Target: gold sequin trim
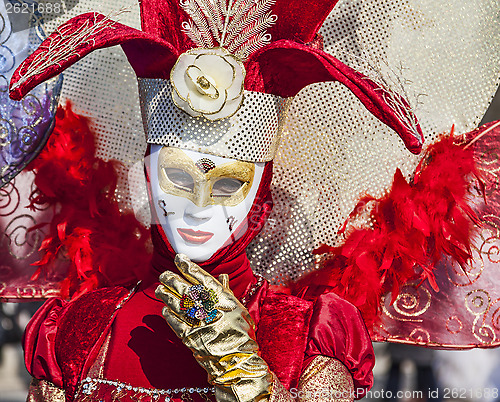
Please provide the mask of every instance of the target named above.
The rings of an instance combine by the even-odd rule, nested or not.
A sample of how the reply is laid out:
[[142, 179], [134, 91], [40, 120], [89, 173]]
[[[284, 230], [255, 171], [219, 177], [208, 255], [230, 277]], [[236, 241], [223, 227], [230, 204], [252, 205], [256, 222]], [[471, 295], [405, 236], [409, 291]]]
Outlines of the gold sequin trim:
[[291, 395], [298, 401], [341, 401], [350, 402], [354, 400], [354, 388], [352, 376], [346, 367], [339, 361], [335, 359], [323, 356], [317, 356], [307, 367], [301, 377], [299, 383], [298, 388], [290, 390]]
[[291, 402], [295, 401], [290, 394], [273, 373], [273, 381], [272, 392], [270, 397], [269, 402]]
[[231, 117], [215, 121], [210, 121], [203, 117], [193, 117], [178, 108], [174, 103], [171, 96], [172, 88], [170, 81], [162, 79], [138, 78], [142, 116], [148, 143], [190, 150], [250, 162], [266, 162], [273, 159], [277, 149], [290, 100], [274, 95], [248, 91], [244, 91], [244, 101], [237, 113]]
[[40, 380], [33, 378], [30, 385], [28, 394], [27, 398], [27, 402], [43, 402], [47, 401], [56, 402], [66, 402], [65, 393], [63, 389], [57, 387], [51, 383], [44, 380]]

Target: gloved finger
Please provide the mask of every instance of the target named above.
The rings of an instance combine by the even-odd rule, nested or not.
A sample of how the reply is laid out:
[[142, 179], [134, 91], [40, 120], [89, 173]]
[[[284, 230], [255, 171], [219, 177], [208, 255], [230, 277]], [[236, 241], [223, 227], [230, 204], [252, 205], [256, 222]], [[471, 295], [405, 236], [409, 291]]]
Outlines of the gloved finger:
[[176, 254], [175, 261], [177, 267], [186, 278], [193, 283], [197, 283], [203, 286], [207, 289], [214, 291], [218, 298], [217, 307], [220, 311], [228, 312], [234, 310], [239, 303], [238, 301], [230, 289], [223, 286], [222, 284], [183, 254]]
[[236, 306], [235, 301], [237, 300], [234, 295], [230, 287], [229, 282], [229, 275], [225, 274], [221, 274], [218, 279], [221, 284], [226, 292], [225, 297], [221, 297], [218, 306], [220, 310], [225, 311], [232, 311]]
[[192, 284], [188, 282], [183, 278], [177, 274], [170, 271], [165, 271], [160, 275], [159, 280], [171, 293], [175, 295], [179, 298], [188, 291]]
[[177, 267], [184, 276], [191, 282], [197, 284], [201, 284], [208, 288], [213, 290], [219, 293], [223, 291], [223, 287], [220, 282], [196, 264], [189, 259], [186, 255], [182, 254], [177, 254], [174, 261]]
[[184, 320], [182, 315], [177, 314], [167, 306], [164, 306], [162, 310], [162, 315], [167, 323], [176, 334], [179, 338], [184, 339], [189, 332], [193, 327], [193, 326], [188, 323]]
[[160, 284], [157, 288], [155, 292], [155, 296], [159, 299], [164, 302], [167, 307], [171, 310], [178, 314], [183, 314], [181, 308], [181, 298], [176, 294], [171, 292], [170, 288], [167, 287], [162, 284]]
[[222, 286], [228, 290], [230, 290], [229, 281], [229, 275], [227, 274], [220, 274], [218, 278], [219, 282], [223, 285]]

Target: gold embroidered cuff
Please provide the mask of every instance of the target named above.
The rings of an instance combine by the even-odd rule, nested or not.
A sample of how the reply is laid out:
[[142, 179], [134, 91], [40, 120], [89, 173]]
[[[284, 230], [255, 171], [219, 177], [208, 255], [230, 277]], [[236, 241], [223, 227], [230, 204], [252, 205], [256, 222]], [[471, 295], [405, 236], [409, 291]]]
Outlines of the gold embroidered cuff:
[[40, 380], [32, 378], [27, 398], [27, 402], [44, 402], [48, 401], [55, 402], [66, 402], [65, 393], [63, 389], [57, 387], [50, 382], [45, 380]]
[[352, 402], [354, 399], [354, 388], [352, 376], [348, 370], [339, 360], [323, 356], [316, 356], [304, 371], [300, 379], [296, 396], [292, 390], [292, 396], [296, 397], [298, 401], [329, 401]]
[[270, 397], [269, 402], [294, 402], [295, 400], [291, 395], [287, 389], [283, 386], [277, 377], [273, 374], [273, 381], [272, 392]]

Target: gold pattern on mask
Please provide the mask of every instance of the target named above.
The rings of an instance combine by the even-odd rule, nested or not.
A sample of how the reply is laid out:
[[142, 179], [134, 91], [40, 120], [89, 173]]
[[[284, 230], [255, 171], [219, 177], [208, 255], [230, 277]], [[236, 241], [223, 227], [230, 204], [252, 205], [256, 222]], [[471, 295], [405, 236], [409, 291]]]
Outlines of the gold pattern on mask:
[[[239, 161], [229, 162], [215, 167], [205, 173], [180, 149], [168, 147], [163, 147], [160, 151], [158, 166], [158, 174], [160, 186], [165, 193], [186, 198], [190, 200], [199, 207], [204, 207], [211, 205], [236, 206], [246, 198], [251, 188], [255, 172], [255, 165], [249, 162]], [[226, 194], [216, 192], [222, 180], [233, 180], [234, 191], [230, 191]], [[171, 175], [177, 174], [185, 177], [188, 182], [185, 186], [174, 182], [169, 176], [169, 171]]]

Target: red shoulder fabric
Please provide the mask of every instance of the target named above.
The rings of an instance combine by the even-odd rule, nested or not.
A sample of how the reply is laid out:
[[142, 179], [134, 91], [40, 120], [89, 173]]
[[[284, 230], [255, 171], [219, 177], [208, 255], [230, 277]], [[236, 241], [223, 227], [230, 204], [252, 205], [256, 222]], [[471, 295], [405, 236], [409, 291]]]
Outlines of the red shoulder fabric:
[[315, 356], [322, 355], [340, 360], [347, 368], [353, 377], [356, 399], [362, 398], [371, 387], [373, 383], [373, 376], [372, 371], [375, 361], [374, 351], [365, 325], [357, 308], [348, 302], [333, 293], [328, 293], [319, 297], [316, 301], [310, 324], [309, 338], [305, 355], [304, 368], [310, 363]]
[[58, 387], [62, 388], [63, 384], [61, 369], [58, 364], [55, 357], [55, 339], [60, 317], [64, 309], [66, 302], [58, 298], [54, 298], [47, 301], [36, 313], [27, 325], [24, 336], [23, 343], [25, 362], [28, 372], [35, 378], [49, 381]]
[[49, 381], [58, 387], [65, 389], [68, 400], [72, 400], [85, 362], [90, 352], [110, 320], [120, 301], [127, 295], [128, 291], [121, 287], [100, 289], [84, 295], [72, 302], [66, 302], [57, 298], [49, 300], [37, 312], [27, 326], [24, 338], [25, 362], [29, 372], [35, 378]]
[[297, 386], [302, 370], [305, 349], [307, 344], [307, 337], [309, 330], [309, 322], [311, 318], [313, 303], [294, 296], [268, 291], [260, 311], [258, 329], [256, 334], [262, 358], [266, 361], [270, 368], [276, 375], [284, 386], [289, 389]]
[[[129, 293], [127, 289], [119, 287], [101, 289], [85, 294], [68, 305], [61, 318], [55, 340], [55, 352], [57, 360], [65, 363], [60, 365], [63, 377], [63, 385], [68, 400], [72, 400], [76, 391], [84, 365], [89, 355], [103, 333], [110, 324], [111, 318], [119, 305]], [[78, 330], [75, 330], [75, 323], [78, 323]]]

